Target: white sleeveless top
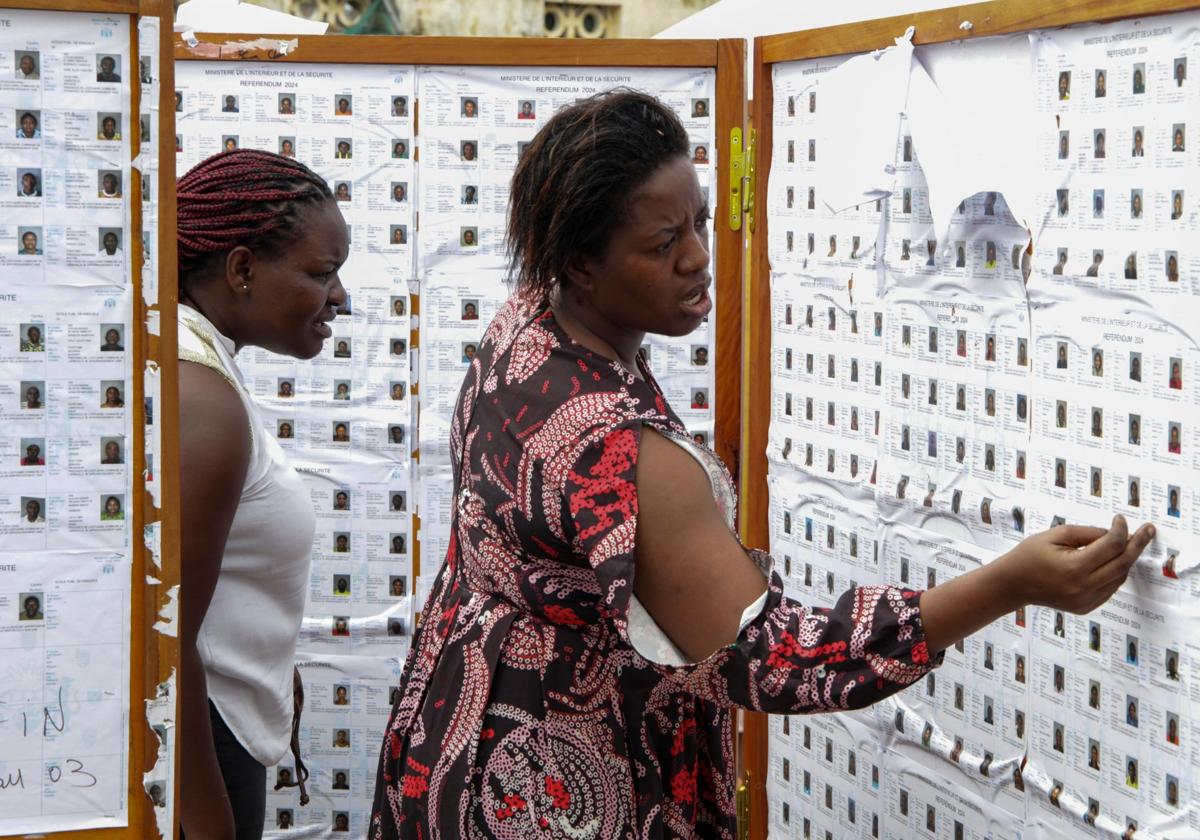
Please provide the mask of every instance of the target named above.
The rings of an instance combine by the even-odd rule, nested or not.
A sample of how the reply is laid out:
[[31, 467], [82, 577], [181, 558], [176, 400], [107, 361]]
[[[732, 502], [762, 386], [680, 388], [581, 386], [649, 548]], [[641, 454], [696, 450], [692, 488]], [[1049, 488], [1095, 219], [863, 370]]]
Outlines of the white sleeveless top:
[[235, 343], [218, 332], [204, 316], [188, 306], [179, 304], [179, 360], [199, 363], [221, 374], [237, 392], [249, 417], [251, 452], [245, 483], [226, 543], [219, 577], [196, 643], [206, 672], [208, 696], [243, 747], [260, 763], [269, 767], [284, 757], [290, 745], [293, 711], [293, 668], [296, 643], [306, 601], [315, 515], [307, 490], [277, 441], [267, 432], [256, 404], [246, 389], [234, 358]]

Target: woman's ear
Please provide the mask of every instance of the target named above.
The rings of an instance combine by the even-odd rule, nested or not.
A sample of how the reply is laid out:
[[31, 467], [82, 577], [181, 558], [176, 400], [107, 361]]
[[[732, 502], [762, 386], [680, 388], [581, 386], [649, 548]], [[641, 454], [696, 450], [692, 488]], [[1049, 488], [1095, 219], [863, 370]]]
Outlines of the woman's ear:
[[253, 253], [246, 246], [238, 246], [231, 250], [226, 259], [226, 274], [225, 281], [232, 292], [236, 295], [247, 293], [251, 290], [254, 259]]
[[559, 285], [569, 286], [580, 292], [589, 295], [594, 292], [597, 287], [600, 273], [599, 261], [594, 257], [582, 254], [576, 254], [569, 259], [562, 279], [566, 282]]

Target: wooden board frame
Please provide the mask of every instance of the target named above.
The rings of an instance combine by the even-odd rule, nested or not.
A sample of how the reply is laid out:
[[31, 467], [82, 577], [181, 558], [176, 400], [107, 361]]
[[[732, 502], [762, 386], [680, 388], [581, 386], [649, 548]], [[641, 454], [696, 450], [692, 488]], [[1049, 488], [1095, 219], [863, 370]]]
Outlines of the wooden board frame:
[[[146, 721], [145, 700], [155, 698], [158, 684], [178, 666], [178, 639], [153, 630], [168, 589], [178, 583], [178, 457], [168, 442], [177, 438], [177, 382], [174, 365], [162, 364], [163, 359], [175, 359], [175, 308], [160, 306], [160, 334], [152, 337], [146, 329], [148, 310], [142, 295], [143, 248], [140, 234], [143, 221], [141, 179], [132, 177], [128, 192], [132, 235], [127, 245], [131, 260], [129, 281], [133, 299], [128, 343], [131, 348], [131, 379], [129, 387], [133, 433], [126, 450], [133, 480], [129, 551], [131, 556], [129, 721], [127, 800], [128, 826], [50, 833], [42, 837], [87, 840], [134, 840], [159, 836], [154, 813], [143, 786], [143, 774], [153, 769], [157, 759], [157, 741]], [[136, 159], [140, 150], [139, 122], [142, 88], [136, 68], [140, 52], [138, 19], [159, 18], [160, 100], [158, 198], [161, 218], [174, 218], [174, 190], [162, 186], [174, 183], [174, 147], [162, 139], [173, 134], [173, 73], [170, 57], [174, 7], [166, 0], [0, 0], [0, 8], [40, 11], [97, 13], [129, 16], [130, 28], [130, 115], [131, 157]], [[160, 487], [159, 508], [155, 508], [144, 481], [146, 463], [144, 370], [147, 359], [160, 363], [162, 404], [155, 407], [155, 422], [162, 424], [160, 462], [154, 465]], [[175, 230], [159, 226], [159, 289], [175, 288]], [[152, 555], [143, 542], [144, 527], [155, 520], [162, 524], [160, 567], [155, 570]], [[168, 793], [174, 803], [178, 801], [178, 773], [175, 790]], [[161, 583], [145, 583], [151, 576]]]
[[[476, 66], [717, 67], [721, 40], [596, 40], [348, 35], [252, 35], [221, 33], [195, 33], [186, 40], [176, 37], [176, 60], [242, 60], [355, 64], [387, 64]], [[730, 45], [745, 53], [741, 39], [730, 39]]]
[[139, 4], [139, 0], [5, 0], [0, 4], [0, 8], [46, 11], [85, 12], [139, 15], [148, 13], [141, 7], [149, 4], [143, 3]]
[[[766, 203], [772, 152], [773, 86], [773, 63], [869, 52], [889, 46], [912, 25], [916, 46], [1179, 12], [1200, 8], [1199, 0], [1064, 0], [1048, 4], [1030, 0], [998, 0], [756, 38], [753, 47], [753, 96], [751, 121], [757, 132], [755, 160], [759, 211], [752, 231], [745, 303], [742, 435], [743, 465], [740, 477], [742, 539], [749, 545], [766, 547], [769, 543], [767, 452], [771, 399], [770, 369], [771, 307], [768, 243], [769, 221]], [[764, 714], [744, 715], [743, 751], [750, 782], [750, 839], [761, 840], [767, 837], [769, 816], [766, 787], [768, 768], [768, 717]]]
[[[177, 61], [197, 60], [474, 66], [651, 67], [709, 67], [715, 69], [715, 108], [714, 143], [719, 150], [715, 185], [717, 200], [712, 223], [716, 250], [714, 281], [717, 304], [715, 344], [716, 354], [713, 448], [735, 477], [742, 472], [744, 390], [743, 321], [746, 232], [729, 228], [730, 135], [733, 128], [745, 130], [748, 114], [745, 89], [746, 46], [742, 38], [710, 40], [558, 40], [550, 39], [316, 35], [312, 36], [189, 33], [187, 39], [174, 35], [174, 56]], [[419, 517], [414, 516], [413, 544], [414, 548], [413, 584], [420, 571]], [[411, 295], [410, 313], [416, 317], [420, 311], [419, 295]], [[413, 108], [415, 132], [419, 134], [420, 101]], [[410, 336], [410, 348], [420, 346], [416, 330]], [[419, 394], [419, 383], [412, 387], [412, 394]]]
[[[157, 609], [151, 605], [166, 603], [169, 591], [181, 585], [180, 461], [179, 454], [178, 295], [176, 207], [176, 174], [173, 35], [174, 5], [172, 0], [141, 0], [155, 8], [159, 18], [158, 124], [157, 129], [158, 176], [157, 189], [159, 221], [157, 243], [159, 335], [153, 338], [153, 357], [160, 361], [159, 405], [154, 407], [160, 435], [159, 500], [161, 567], [157, 578], [161, 581], [146, 612]], [[179, 837], [178, 811], [182, 796], [180, 751], [178, 745], [180, 650], [178, 637], [157, 633], [153, 648], [147, 646], [148, 698], [159, 683], [175, 673], [175, 742], [172, 790], [168, 794], [174, 817], [168, 838]], [[152, 811], [145, 820], [144, 837], [156, 837], [158, 832]], [[153, 743], [142, 751], [149, 756], [157, 750]]]
[[[729, 130], [744, 127], [746, 117], [745, 88], [745, 45], [742, 39], [700, 40], [601, 40], [591, 41], [490, 38], [374, 36], [256, 36], [208, 33], [174, 37], [174, 57], [181, 61], [198, 60], [480, 66], [661, 67], [710, 67], [716, 70], [714, 140], [719, 150], [716, 178], [717, 202], [714, 218], [716, 300], [716, 394], [713, 447], [735, 476], [739, 470], [741, 413], [741, 353], [743, 233], [728, 228]], [[414, 124], [419, 126], [420, 102], [414, 107]], [[412, 314], [419, 312], [419, 299], [414, 295]], [[419, 561], [414, 557], [414, 578], [420, 571]]]

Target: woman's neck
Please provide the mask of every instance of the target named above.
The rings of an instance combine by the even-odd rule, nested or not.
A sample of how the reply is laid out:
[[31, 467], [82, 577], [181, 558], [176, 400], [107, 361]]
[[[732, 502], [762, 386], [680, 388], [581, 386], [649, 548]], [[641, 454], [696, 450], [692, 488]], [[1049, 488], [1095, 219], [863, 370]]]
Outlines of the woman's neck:
[[246, 343], [239, 339], [237, 331], [232, 325], [232, 320], [227, 313], [223, 312], [220, 304], [201, 292], [195, 292], [187, 290], [180, 290], [179, 303], [188, 306], [204, 316], [221, 335], [234, 342], [235, 352], [239, 352]]
[[636, 358], [644, 337], [643, 332], [632, 332], [611, 323], [592, 307], [580, 300], [577, 295], [559, 286], [549, 295], [549, 304], [555, 318], [569, 336], [579, 344], [605, 357], [618, 362], [634, 375], [641, 378], [641, 374]]

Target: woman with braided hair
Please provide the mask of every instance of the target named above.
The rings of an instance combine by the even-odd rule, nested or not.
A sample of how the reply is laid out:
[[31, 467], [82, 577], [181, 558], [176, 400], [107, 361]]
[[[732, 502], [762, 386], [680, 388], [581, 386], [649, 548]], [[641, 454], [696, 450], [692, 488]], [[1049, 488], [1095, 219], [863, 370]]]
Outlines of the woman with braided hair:
[[267, 768], [283, 758], [294, 738], [293, 658], [304, 605], [315, 520], [308, 493], [247, 392], [234, 356], [247, 345], [302, 359], [315, 357], [331, 334], [329, 323], [348, 297], [337, 274], [349, 251], [346, 224], [325, 181], [298, 161], [264, 151], [240, 150], [216, 155], [198, 164], [178, 181], [180, 425], [182, 537], [182, 708], [181, 749], [185, 756], [180, 822], [188, 840], [260, 838], [263, 829]]

